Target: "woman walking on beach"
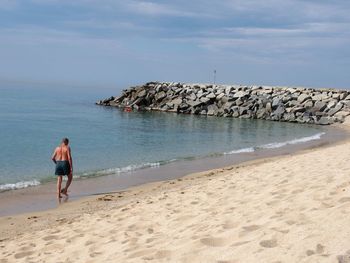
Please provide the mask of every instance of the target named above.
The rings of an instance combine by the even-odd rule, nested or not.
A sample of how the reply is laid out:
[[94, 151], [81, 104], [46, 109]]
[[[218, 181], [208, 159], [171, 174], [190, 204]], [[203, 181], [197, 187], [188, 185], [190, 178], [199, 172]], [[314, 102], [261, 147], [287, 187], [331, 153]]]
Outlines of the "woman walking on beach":
[[[62, 197], [61, 194], [67, 195], [68, 189], [72, 181], [72, 175], [73, 169], [71, 151], [70, 147], [68, 146], [69, 142], [69, 138], [63, 138], [60, 146], [56, 147], [56, 148], [52, 156], [52, 160], [56, 165], [55, 171], [55, 175], [57, 175], [57, 197], [60, 198]], [[62, 177], [63, 175], [67, 175], [68, 177], [65, 188], [64, 187], [61, 191]]]

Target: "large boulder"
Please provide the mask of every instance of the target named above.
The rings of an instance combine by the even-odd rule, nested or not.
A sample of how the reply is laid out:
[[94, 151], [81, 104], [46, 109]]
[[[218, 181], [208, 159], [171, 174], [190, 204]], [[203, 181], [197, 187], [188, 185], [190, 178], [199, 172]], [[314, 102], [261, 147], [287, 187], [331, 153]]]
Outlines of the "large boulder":
[[202, 103], [206, 103], [210, 101], [210, 99], [206, 97], [201, 97], [200, 100]]
[[302, 94], [299, 95], [297, 101], [300, 103], [302, 103], [306, 100], [312, 98], [307, 94], [302, 93]]
[[233, 98], [240, 98], [245, 97], [249, 95], [249, 92], [241, 91], [237, 91], [239, 92], [234, 93]]
[[317, 122], [318, 124], [323, 125], [328, 125], [333, 123], [333, 119], [330, 117], [328, 117], [324, 116], [326, 117], [321, 117]]
[[328, 111], [328, 115], [331, 116], [332, 116], [342, 109], [343, 105], [342, 103], [338, 103], [337, 105], [336, 103], [336, 106]]
[[279, 121], [280, 120], [285, 112], [285, 109], [283, 105], [281, 105], [272, 113], [274, 117], [275, 115]]
[[312, 100], [315, 101], [320, 101], [328, 99], [330, 97], [326, 94], [322, 94], [324, 93], [320, 94], [319, 94], [312, 96]]
[[166, 97], [166, 93], [164, 91], [160, 91], [162, 92], [157, 93], [155, 97], [157, 101], [159, 101], [165, 98]]
[[212, 92], [210, 93], [205, 97], [211, 99], [217, 98], [216, 97], [216, 95]]
[[208, 106], [207, 111], [207, 115], [213, 116], [211, 115], [217, 115], [218, 107], [214, 104], [212, 104]]
[[313, 108], [314, 108], [315, 111], [324, 111], [326, 109], [327, 105], [325, 102], [320, 101], [316, 101]]
[[275, 97], [272, 102], [272, 108], [275, 109], [282, 104], [282, 99], [277, 97]]
[[267, 113], [265, 108], [262, 108], [258, 110], [256, 114], [256, 118], [260, 119], [264, 119], [266, 117]]

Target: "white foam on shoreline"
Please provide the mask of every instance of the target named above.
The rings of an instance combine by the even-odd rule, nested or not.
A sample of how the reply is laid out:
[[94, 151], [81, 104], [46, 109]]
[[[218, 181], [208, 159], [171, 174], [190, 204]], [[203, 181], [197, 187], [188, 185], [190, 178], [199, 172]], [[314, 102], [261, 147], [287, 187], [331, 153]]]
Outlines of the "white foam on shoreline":
[[147, 168], [153, 168], [158, 167], [162, 164], [160, 162], [156, 162], [152, 163], [151, 162], [147, 162], [147, 163], [138, 164], [134, 164], [119, 168], [114, 168], [106, 169], [96, 172], [97, 175], [113, 174], [117, 174], [135, 171], [136, 170]]
[[250, 148], [246, 148], [235, 150], [233, 150], [229, 152], [225, 152], [224, 155], [236, 154], [243, 153], [248, 153], [253, 152], [255, 151], [254, 147], [248, 147]]
[[149, 168], [156, 168], [168, 163], [176, 161], [176, 159], [173, 159], [168, 161], [154, 162], [148, 162], [140, 164], [133, 164], [123, 167], [111, 168], [93, 172], [87, 172], [80, 175], [76, 175], [73, 177], [78, 178], [86, 178], [96, 176], [100, 176], [125, 173], [131, 172], [142, 169]]
[[11, 190], [26, 188], [28, 187], [40, 185], [40, 182], [36, 180], [32, 180], [34, 181], [23, 181], [11, 184], [4, 184], [0, 185], [0, 192]]
[[321, 139], [322, 135], [326, 134], [323, 132], [311, 136], [305, 137], [284, 142], [272, 143], [266, 144], [258, 147], [256, 148], [271, 149], [280, 148], [289, 145], [293, 145], [307, 142]]
[[281, 142], [277, 142], [261, 145], [262, 146], [244, 148], [235, 150], [229, 152], [225, 152], [224, 155], [236, 154], [243, 153], [247, 153], [254, 152], [259, 149], [274, 149], [283, 147], [288, 145], [292, 145], [299, 144], [315, 140], [319, 140], [325, 133], [326, 132], [322, 132], [311, 136], [303, 137], [298, 139], [294, 139], [289, 141]]

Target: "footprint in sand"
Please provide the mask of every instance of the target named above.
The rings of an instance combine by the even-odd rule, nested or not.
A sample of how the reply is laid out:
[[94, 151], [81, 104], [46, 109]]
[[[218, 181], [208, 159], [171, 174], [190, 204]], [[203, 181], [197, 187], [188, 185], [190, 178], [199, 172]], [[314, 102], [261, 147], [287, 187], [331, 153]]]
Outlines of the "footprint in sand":
[[88, 240], [89, 241], [86, 241], [84, 245], [87, 246], [94, 244], [96, 242], [92, 241]]
[[244, 226], [242, 227], [245, 231], [250, 232], [254, 231], [259, 229], [261, 227], [258, 225], [251, 225], [249, 226]]
[[293, 220], [292, 220], [288, 220], [285, 222], [289, 225], [293, 225], [297, 222]]
[[338, 263], [350, 263], [350, 251], [349, 249], [345, 255], [338, 255], [337, 257]]
[[273, 230], [283, 234], [285, 234], [289, 233], [289, 230], [287, 229], [282, 229], [275, 227], [271, 228], [271, 230]]
[[243, 241], [241, 242], [237, 242], [231, 245], [232, 246], [240, 246], [248, 243], [251, 241]]
[[295, 194], [304, 192], [304, 189], [297, 189], [293, 191], [290, 193]]
[[141, 250], [136, 252], [129, 255], [128, 258], [132, 258], [141, 257], [154, 253], [155, 251], [154, 249], [151, 249], [147, 250]]
[[231, 221], [227, 221], [222, 225], [223, 229], [232, 229], [236, 227], [237, 227], [238, 223]]
[[261, 246], [267, 248], [273, 248], [277, 246], [277, 240], [275, 239], [272, 239], [268, 240], [264, 240], [259, 243], [260, 245]]
[[350, 197], [344, 197], [340, 199], [337, 201], [341, 203], [350, 202]]
[[170, 250], [160, 250], [156, 252], [154, 258], [157, 259], [162, 259], [171, 257], [172, 254]]
[[200, 239], [200, 242], [205, 245], [207, 246], [214, 247], [221, 247], [227, 245], [227, 240], [222, 238], [217, 238], [212, 237], [208, 238], [204, 238]]
[[322, 254], [324, 252], [325, 248], [326, 247], [320, 244], [317, 244], [316, 249], [314, 250], [310, 250], [310, 249], [306, 251], [306, 255], [309, 256], [311, 256], [317, 253], [318, 254]]
[[15, 258], [18, 259], [26, 257], [31, 255], [35, 252], [29, 251], [27, 252], [21, 252], [14, 255]]
[[43, 237], [44, 242], [45, 241], [56, 240], [58, 239], [58, 237], [54, 235], [51, 235]]

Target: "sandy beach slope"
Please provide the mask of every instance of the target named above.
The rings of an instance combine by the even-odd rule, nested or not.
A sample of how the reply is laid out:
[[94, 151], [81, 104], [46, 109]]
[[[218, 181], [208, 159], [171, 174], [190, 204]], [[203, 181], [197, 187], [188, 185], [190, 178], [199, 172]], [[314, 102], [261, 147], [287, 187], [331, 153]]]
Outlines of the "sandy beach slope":
[[65, 204], [54, 210], [11, 217], [0, 218], [0, 262], [185, 262], [350, 262], [350, 142], [346, 141], [336, 145], [314, 149], [291, 155], [261, 160], [193, 175], [171, 181], [150, 184], [125, 191], [111, 193]]

